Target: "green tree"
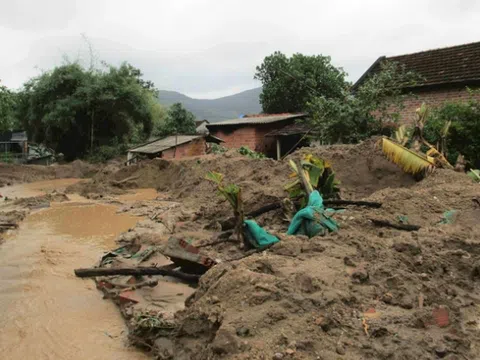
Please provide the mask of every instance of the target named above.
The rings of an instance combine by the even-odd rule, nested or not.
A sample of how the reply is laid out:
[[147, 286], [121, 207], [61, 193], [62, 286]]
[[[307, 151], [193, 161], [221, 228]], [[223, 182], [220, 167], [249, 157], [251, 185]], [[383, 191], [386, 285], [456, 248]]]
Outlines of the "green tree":
[[56, 68], [28, 81], [18, 96], [18, 115], [33, 141], [43, 143], [59, 152], [63, 152], [68, 160], [84, 156], [89, 152], [93, 154], [99, 146], [120, 145], [129, 142], [133, 135], [145, 139], [150, 133], [153, 125], [152, 100], [158, 94], [151, 83], [143, 81], [139, 70], [126, 63], [118, 67], [108, 66], [102, 69], [85, 69], [77, 63], [70, 63]]
[[424, 129], [424, 136], [430, 143], [435, 144], [440, 143], [443, 127], [447, 121], [452, 121], [446, 139], [446, 150], [448, 161], [454, 165], [458, 156], [461, 153], [473, 168], [480, 168], [480, 102], [472, 96], [467, 102], [448, 102], [436, 108], [431, 112]]
[[164, 125], [159, 128], [156, 135], [160, 135], [165, 136], [175, 134], [195, 134], [196, 132], [195, 117], [192, 113], [185, 109], [181, 103], [175, 103], [169, 107]]
[[260, 98], [260, 102], [264, 113], [279, 113], [288, 112], [295, 113], [307, 110], [307, 103], [311, 101], [314, 97], [323, 96], [328, 99], [340, 97], [347, 84], [345, 80], [346, 73], [343, 70], [332, 65], [330, 57], [318, 55], [316, 56], [309, 56], [297, 53], [289, 57], [278, 51], [266, 57], [261, 65], [256, 67], [256, 72], [254, 78], [262, 82], [263, 88]]
[[321, 141], [328, 143], [354, 143], [374, 135], [390, 135], [391, 131], [396, 128], [396, 123], [399, 119], [404, 100], [411, 95], [403, 90], [407, 86], [414, 85], [418, 78], [416, 74], [393, 62], [387, 62], [382, 64], [381, 70], [368, 78], [353, 92], [349, 89], [343, 89], [341, 97], [329, 98], [323, 96], [315, 97], [309, 104], [309, 112], [312, 124]]
[[17, 120], [15, 116], [16, 94], [0, 83], [0, 132], [12, 130], [17, 126]]

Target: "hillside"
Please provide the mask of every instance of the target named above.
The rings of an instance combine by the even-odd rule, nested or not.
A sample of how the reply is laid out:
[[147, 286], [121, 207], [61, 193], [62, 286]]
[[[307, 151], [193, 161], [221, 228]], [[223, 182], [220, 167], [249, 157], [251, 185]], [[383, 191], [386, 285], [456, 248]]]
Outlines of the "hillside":
[[212, 122], [217, 122], [223, 120], [236, 118], [242, 114], [260, 113], [261, 109], [259, 102], [259, 95], [261, 92], [261, 88], [256, 88], [236, 94], [216, 99], [194, 99], [180, 93], [172, 91], [160, 90], [159, 95], [159, 102], [164, 105], [170, 105], [177, 102], [180, 102], [199, 119], [206, 119]]

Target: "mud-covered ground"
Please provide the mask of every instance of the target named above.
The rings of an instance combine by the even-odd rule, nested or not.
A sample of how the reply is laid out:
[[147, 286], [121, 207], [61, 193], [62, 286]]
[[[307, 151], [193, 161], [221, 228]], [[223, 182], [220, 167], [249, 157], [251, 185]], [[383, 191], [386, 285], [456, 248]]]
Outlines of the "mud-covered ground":
[[[120, 236], [118, 244], [125, 247], [104, 266], [142, 265], [147, 266], [169, 264], [162, 252], [169, 238], [173, 237], [201, 247], [201, 253], [219, 262], [201, 277], [197, 288], [181, 286], [176, 280], [159, 276], [147, 277], [141, 281], [159, 281], [157, 285], [128, 288], [130, 299], [121, 298], [116, 290], [98, 286], [118, 303], [130, 329], [132, 341], [160, 359], [477, 359], [480, 348], [480, 188], [465, 175], [440, 169], [419, 183], [384, 159], [371, 141], [359, 145], [304, 149], [292, 154], [293, 159], [309, 151], [330, 161], [341, 183], [342, 198], [382, 202], [382, 208], [348, 207], [334, 216], [341, 226], [340, 231], [321, 237], [284, 236], [289, 223], [280, 209], [263, 215], [256, 219], [263, 226], [277, 235], [282, 241], [265, 251], [236, 260], [246, 254], [233, 237], [212, 246], [207, 243], [217, 240], [220, 233], [219, 222], [232, 216], [230, 206], [217, 195], [213, 185], [204, 179], [206, 172], [212, 170], [225, 174], [226, 180], [241, 186], [246, 212], [286, 197], [283, 187], [288, 181], [288, 163], [271, 160], [252, 160], [230, 151], [222, 155], [175, 161], [154, 160], [127, 167], [108, 166], [88, 181], [71, 186], [67, 191], [118, 204], [120, 212], [128, 212], [145, 218], [134, 228]], [[142, 200], [123, 206], [121, 198], [129, 189], [155, 187], [160, 192], [157, 200]], [[373, 226], [371, 218], [420, 225], [420, 230], [411, 232]], [[162, 287], [168, 292], [170, 301], [165, 300]], [[130, 280], [121, 276], [116, 282]]]

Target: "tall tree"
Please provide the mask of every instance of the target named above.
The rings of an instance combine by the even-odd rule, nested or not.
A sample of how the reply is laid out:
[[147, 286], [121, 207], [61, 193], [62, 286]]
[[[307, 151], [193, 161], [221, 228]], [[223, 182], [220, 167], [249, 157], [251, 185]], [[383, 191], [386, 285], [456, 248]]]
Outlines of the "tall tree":
[[60, 152], [64, 153], [67, 159], [73, 159], [93, 152], [97, 146], [126, 143], [135, 134], [141, 133], [144, 139], [150, 134], [152, 127], [152, 98], [156, 97], [156, 91], [149, 82], [143, 82], [140, 71], [132, 66], [125, 63], [118, 67], [109, 66], [105, 69], [85, 69], [76, 62], [57, 67], [27, 82], [19, 94], [18, 114], [33, 141], [44, 143]]
[[195, 117], [192, 113], [185, 109], [181, 103], [175, 103], [169, 107], [165, 124], [161, 128], [158, 135], [163, 135], [163, 136], [175, 134], [195, 134], [196, 132]]
[[318, 55], [314, 56], [309, 56], [297, 53], [289, 57], [278, 51], [266, 57], [261, 65], [256, 67], [256, 72], [254, 78], [261, 81], [263, 86], [263, 90], [260, 96], [260, 102], [265, 113], [301, 112], [307, 110], [307, 104], [313, 97], [322, 96], [328, 98], [340, 97], [347, 84], [345, 80], [346, 73], [343, 70], [332, 65], [330, 57]]
[[15, 114], [16, 94], [0, 83], [0, 132], [11, 130], [13, 130], [16, 125], [17, 127], [17, 120]]
[[381, 71], [366, 79], [353, 93], [348, 89], [343, 90], [340, 97], [328, 98], [321, 96], [316, 97], [311, 100], [308, 111], [310, 115], [311, 123], [322, 141], [328, 143], [354, 143], [373, 135], [389, 135], [399, 119], [404, 100], [411, 95], [403, 91], [404, 86], [413, 85], [419, 76], [396, 63], [388, 62], [382, 64]]

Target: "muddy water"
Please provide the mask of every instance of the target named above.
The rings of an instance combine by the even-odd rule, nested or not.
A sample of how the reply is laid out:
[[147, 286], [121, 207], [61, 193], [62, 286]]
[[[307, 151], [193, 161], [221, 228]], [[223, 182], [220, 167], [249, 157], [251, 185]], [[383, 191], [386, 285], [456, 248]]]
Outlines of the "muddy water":
[[[102, 359], [129, 360], [148, 359], [145, 355], [126, 346], [126, 331], [123, 320], [114, 304], [110, 301], [102, 299], [92, 280], [82, 280], [74, 276], [73, 269], [79, 267], [88, 267], [97, 262], [102, 252], [113, 247], [116, 236], [134, 225], [140, 219], [124, 214], [116, 214], [117, 207], [101, 204], [68, 202], [53, 204], [50, 208], [31, 213], [22, 223], [16, 232], [8, 236], [0, 247], [0, 348], [1, 358], [14, 360], [43, 359]], [[29, 196], [40, 189], [30, 183], [30, 193], [19, 190], [17, 194]]]

